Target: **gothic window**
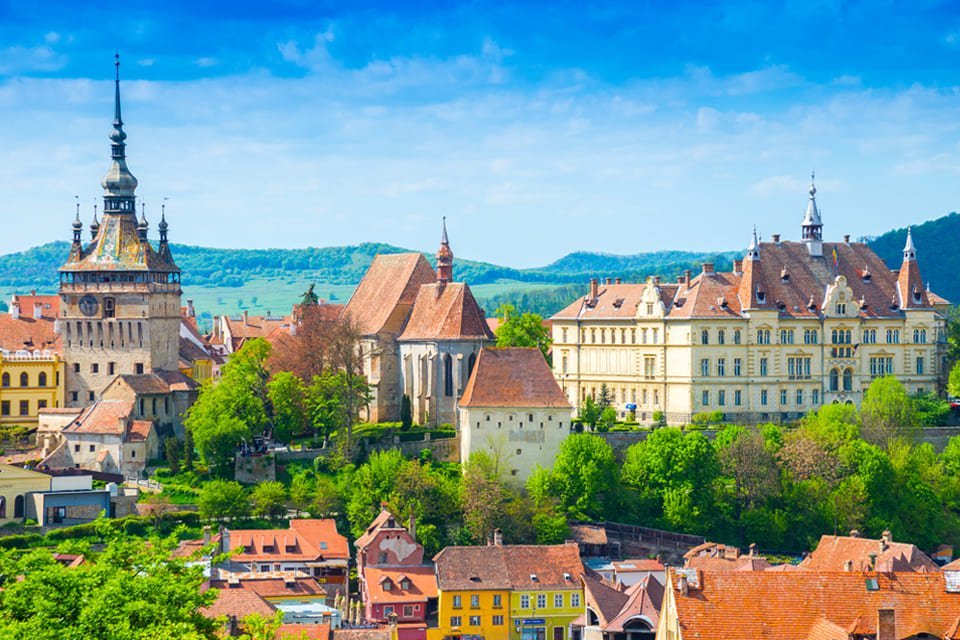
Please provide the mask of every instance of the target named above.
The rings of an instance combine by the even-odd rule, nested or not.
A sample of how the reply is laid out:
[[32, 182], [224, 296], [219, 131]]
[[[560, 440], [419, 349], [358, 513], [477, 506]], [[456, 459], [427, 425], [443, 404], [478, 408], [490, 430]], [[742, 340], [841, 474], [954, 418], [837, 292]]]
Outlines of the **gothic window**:
[[829, 376], [829, 387], [830, 391], [835, 392], [839, 390], [839, 373], [837, 369], [831, 369]]
[[6, 372], [2, 374], [2, 387], [10, 387], [10, 374]]
[[701, 331], [701, 343], [707, 345], [705, 344], [709, 344], [709, 331], [705, 329]]
[[853, 372], [852, 368], [846, 368], [843, 373], [843, 391], [852, 391], [853, 385]]
[[29, 386], [29, 378], [27, 373], [25, 372], [24, 372], [20, 374], [20, 385], [21, 387], [25, 387]]
[[38, 376], [38, 386], [42, 387], [46, 387], [47, 385], [47, 374], [44, 372], [40, 372]]
[[733, 340], [735, 345], [737, 345], [741, 344], [741, 331], [738, 329], [734, 331], [734, 336]]
[[725, 331], [721, 328], [718, 332], [717, 339], [717, 343], [721, 345], [725, 344]]
[[444, 394], [447, 396], [453, 396], [453, 364], [451, 354], [447, 354], [444, 358]]

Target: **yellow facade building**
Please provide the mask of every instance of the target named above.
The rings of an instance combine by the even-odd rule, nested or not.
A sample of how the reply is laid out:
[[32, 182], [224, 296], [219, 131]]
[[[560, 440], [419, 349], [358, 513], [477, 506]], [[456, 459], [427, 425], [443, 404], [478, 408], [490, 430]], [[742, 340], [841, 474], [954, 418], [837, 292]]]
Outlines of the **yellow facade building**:
[[583, 591], [580, 577], [584, 572], [576, 544], [552, 545], [503, 545], [498, 531], [493, 545], [477, 547], [448, 547], [435, 556], [438, 588], [439, 614], [437, 629], [428, 629], [428, 640], [569, 640], [571, 633], [570, 625], [582, 612]]
[[15, 521], [22, 521], [26, 513], [28, 493], [37, 492], [49, 491], [51, 486], [51, 476], [6, 464], [0, 464], [0, 525]]
[[9, 313], [0, 316], [0, 425], [35, 427], [38, 421], [38, 413], [41, 409], [62, 407], [64, 402], [64, 362], [60, 352], [60, 341], [56, 332], [58, 301], [57, 296], [12, 296]]
[[930, 291], [921, 278], [909, 229], [900, 270], [891, 270], [866, 244], [850, 242], [826, 243], [812, 185], [800, 243], [783, 241], [775, 234], [770, 242], [758, 243], [756, 232], [744, 259], [735, 261], [731, 272], [717, 272], [709, 263], [695, 276], [688, 271], [672, 284], [651, 276], [643, 285], [592, 281], [589, 293], [553, 316], [554, 374], [569, 399], [577, 405], [607, 387], [621, 416], [634, 411], [639, 422], [651, 422], [659, 411], [670, 424], [683, 424], [700, 412], [721, 412], [726, 420], [748, 422], [792, 420], [827, 403], [860, 404], [865, 389], [876, 376], [895, 375], [910, 392], [941, 392], [945, 377], [945, 310], [949, 303]]

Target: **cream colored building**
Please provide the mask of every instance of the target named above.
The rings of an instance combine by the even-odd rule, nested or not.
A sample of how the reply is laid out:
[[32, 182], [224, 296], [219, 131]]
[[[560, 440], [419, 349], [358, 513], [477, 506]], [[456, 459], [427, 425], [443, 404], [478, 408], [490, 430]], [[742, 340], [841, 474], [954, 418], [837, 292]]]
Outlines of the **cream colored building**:
[[497, 462], [504, 477], [513, 482], [525, 483], [536, 465], [549, 469], [553, 466], [561, 444], [570, 432], [570, 413], [572, 408], [555, 381], [541, 352], [535, 348], [482, 348], [459, 404], [460, 421], [461, 462], [466, 463], [475, 451], [485, 451]]
[[722, 411], [726, 420], [746, 422], [790, 420], [829, 402], [859, 404], [866, 386], [877, 376], [895, 375], [911, 393], [941, 391], [945, 376], [945, 300], [929, 291], [921, 279], [912, 237], [908, 230], [901, 269], [893, 272], [866, 244], [850, 242], [825, 243], [813, 185], [799, 243], [783, 241], [775, 234], [771, 242], [759, 243], [755, 234], [744, 259], [735, 261], [732, 272], [718, 272], [708, 263], [696, 277], [688, 271], [674, 283], [663, 283], [655, 276], [642, 285], [592, 281], [589, 293], [552, 317], [554, 375], [569, 399], [579, 406], [587, 396], [597, 397], [605, 383], [621, 416], [634, 409], [638, 420], [649, 423], [659, 410], [670, 424], [686, 423], [696, 413]]
[[51, 484], [50, 476], [23, 468], [5, 464], [0, 464], [0, 525], [20, 520], [25, 517], [27, 504], [30, 493], [48, 491]]

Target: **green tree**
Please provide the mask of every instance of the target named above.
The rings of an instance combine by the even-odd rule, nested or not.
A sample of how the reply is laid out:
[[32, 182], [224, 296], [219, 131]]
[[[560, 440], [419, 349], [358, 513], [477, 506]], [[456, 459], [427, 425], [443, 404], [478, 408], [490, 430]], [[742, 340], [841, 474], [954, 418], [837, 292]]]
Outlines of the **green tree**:
[[301, 305], [306, 306], [312, 305], [316, 305], [319, 303], [319, 299], [316, 293], [314, 292], [315, 284], [311, 283], [308, 288], [304, 293], [301, 299]]
[[911, 439], [915, 437], [918, 426], [913, 404], [905, 389], [898, 379], [892, 376], [884, 376], [874, 380], [867, 389], [862, 403], [860, 413], [863, 424], [863, 437], [869, 442], [886, 447], [890, 441], [897, 438]]
[[185, 560], [170, 556], [177, 543], [174, 538], [149, 540], [117, 538], [108, 541], [103, 551], [78, 567], [68, 568], [56, 561], [49, 549], [38, 549], [16, 558], [8, 552], [0, 558], [0, 563], [6, 576], [22, 576], [15, 580], [7, 580], [0, 592], [0, 637], [57, 640], [64, 638], [109, 638], [119, 640], [212, 640], [218, 637], [220, 623], [203, 615], [200, 610], [211, 605], [216, 597], [215, 588], [200, 593], [204, 578], [200, 567], [188, 567]]
[[608, 443], [598, 436], [590, 434], [572, 434], [562, 442], [549, 481], [551, 492], [558, 500], [561, 509], [573, 518], [586, 519], [597, 519], [621, 517], [622, 496], [617, 474], [617, 466], [612, 449]]
[[286, 501], [287, 495], [286, 488], [281, 482], [273, 481], [267, 481], [259, 484], [254, 488], [250, 496], [253, 513], [258, 516], [274, 518], [282, 516], [286, 513]]
[[289, 494], [291, 504], [297, 512], [298, 518], [301, 512], [307, 510], [314, 498], [314, 486], [310, 479], [306, 473], [299, 473], [293, 477], [290, 485]]
[[614, 403], [614, 398], [613, 394], [607, 385], [603, 383], [600, 388], [599, 395], [596, 402], [601, 410], [611, 407]]
[[219, 480], [214, 480], [205, 484], [201, 489], [197, 499], [197, 503], [201, 517], [205, 519], [215, 519], [244, 517], [250, 514], [250, 505], [245, 491], [239, 483], [233, 481]]
[[609, 405], [608, 407], [604, 408], [601, 414], [598, 425], [598, 430], [606, 432], [616, 425], [617, 419], [617, 412], [615, 408]]
[[581, 406], [579, 413], [579, 418], [583, 423], [588, 425], [591, 427], [595, 427], [601, 416], [601, 409], [593, 399], [592, 396], [588, 395]]
[[953, 397], [960, 397], [960, 360], [953, 365], [950, 371], [947, 388], [948, 388], [948, 393]]
[[181, 462], [183, 458], [183, 442], [178, 438], [174, 436], [169, 436], [164, 441], [164, 453], [167, 463], [173, 474], [177, 474], [181, 468]]
[[494, 312], [500, 319], [500, 324], [495, 332], [498, 347], [537, 347], [547, 360], [551, 342], [550, 331], [544, 326], [542, 316], [534, 313], [519, 313], [512, 304], [505, 303]]
[[306, 406], [306, 390], [303, 381], [292, 373], [282, 371], [275, 374], [267, 384], [267, 395], [272, 410], [273, 432], [273, 439], [283, 443], [289, 443], [294, 436], [305, 432], [308, 424]]
[[403, 394], [401, 401], [401, 409], [400, 413], [401, 423], [401, 430], [405, 431], [410, 429], [412, 425], [412, 414], [411, 401], [409, 395]]

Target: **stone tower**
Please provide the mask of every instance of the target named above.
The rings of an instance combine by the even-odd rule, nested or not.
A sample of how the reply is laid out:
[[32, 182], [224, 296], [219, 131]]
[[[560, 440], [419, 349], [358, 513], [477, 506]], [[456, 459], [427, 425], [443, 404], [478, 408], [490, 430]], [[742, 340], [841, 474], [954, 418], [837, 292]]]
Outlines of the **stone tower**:
[[111, 166], [101, 183], [104, 190], [102, 219], [91, 224], [92, 241], [85, 247], [81, 241], [82, 227], [78, 213], [73, 225], [73, 241], [68, 259], [60, 270], [61, 316], [59, 326], [67, 368], [65, 400], [68, 406], [82, 406], [100, 398], [102, 391], [116, 376], [124, 374], [142, 375], [160, 371], [177, 371], [178, 360], [181, 290], [179, 269], [173, 261], [167, 242], [167, 224], [164, 217], [159, 224], [160, 242], [156, 251], [147, 240], [148, 224], [142, 207], [139, 222], [136, 213], [136, 179], [127, 167], [119, 85], [119, 61], [116, 57], [115, 114], [111, 135]]

